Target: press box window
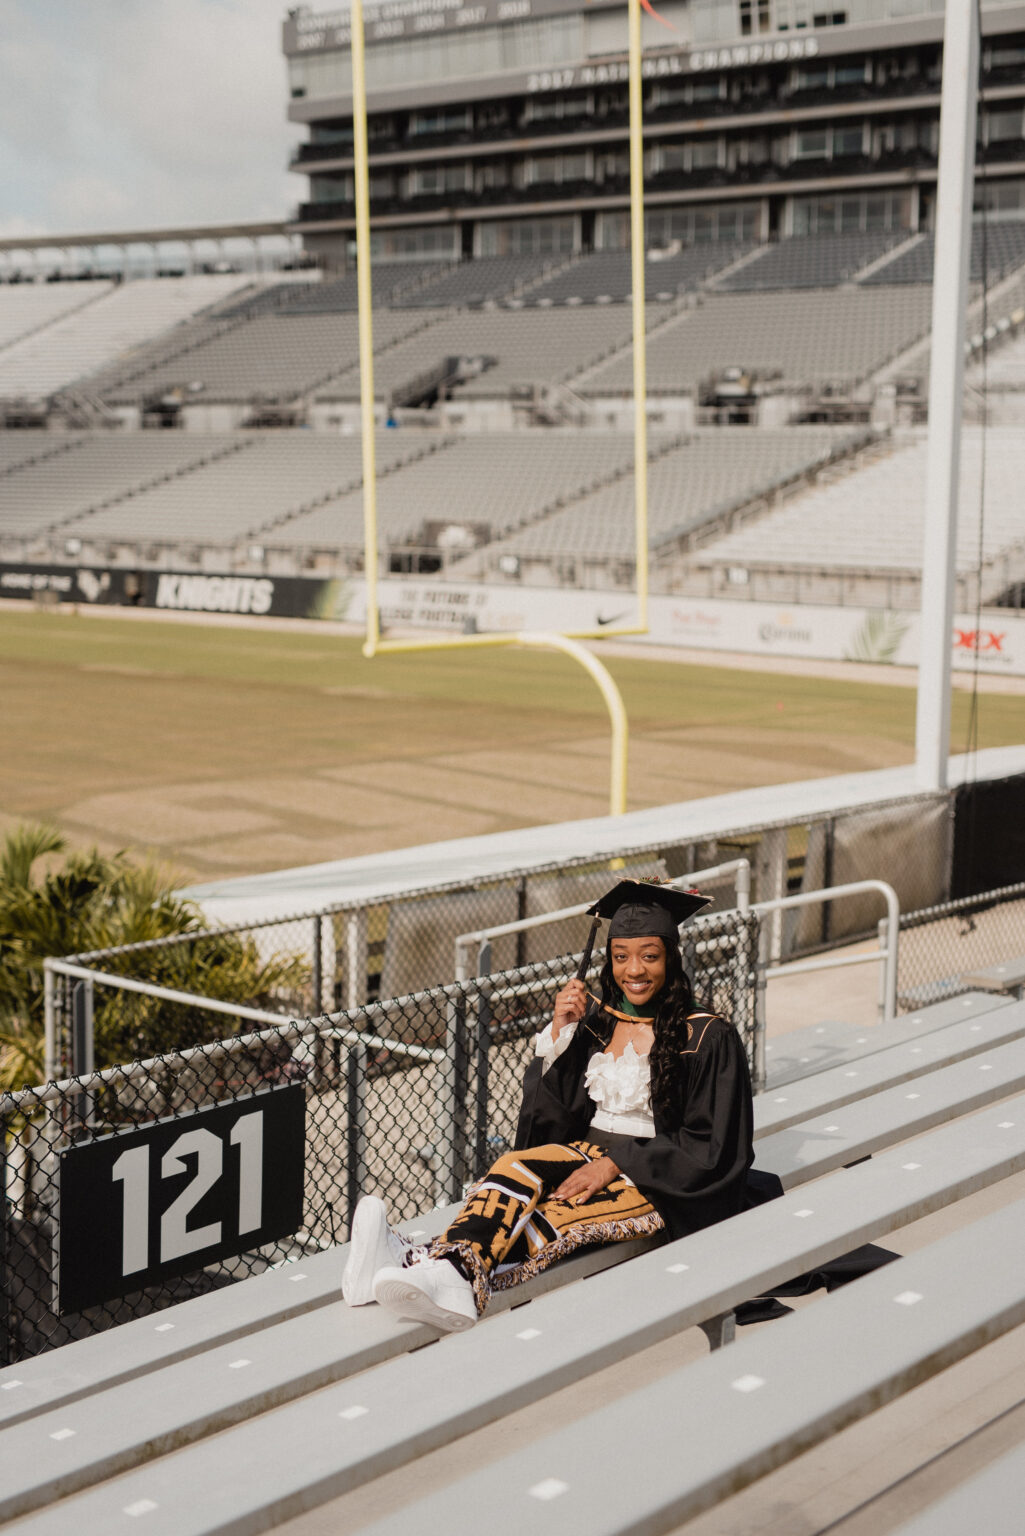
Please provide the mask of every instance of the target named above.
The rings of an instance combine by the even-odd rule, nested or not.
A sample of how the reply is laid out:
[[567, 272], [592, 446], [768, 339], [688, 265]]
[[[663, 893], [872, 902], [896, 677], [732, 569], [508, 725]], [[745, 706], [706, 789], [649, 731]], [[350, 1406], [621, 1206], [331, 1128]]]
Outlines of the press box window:
[[985, 132], [986, 142], [990, 144], [1001, 142], [1022, 140], [1022, 111], [1020, 107], [1012, 110], [995, 111], [985, 114]]

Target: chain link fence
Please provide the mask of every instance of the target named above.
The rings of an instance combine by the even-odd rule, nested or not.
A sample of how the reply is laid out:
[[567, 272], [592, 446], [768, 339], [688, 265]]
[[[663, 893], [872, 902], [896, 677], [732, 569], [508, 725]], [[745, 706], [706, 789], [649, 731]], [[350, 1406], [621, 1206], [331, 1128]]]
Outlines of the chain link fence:
[[898, 980], [898, 1009], [902, 1012], [914, 1011], [935, 1002], [973, 990], [969, 977], [973, 971], [1025, 954], [1025, 881], [905, 914], [901, 917]]
[[[459, 1198], [467, 1184], [512, 1143], [533, 1036], [550, 1016], [556, 992], [577, 969], [581, 956], [549, 958], [319, 1017], [279, 1020], [259, 1029], [2, 1096], [0, 1106], [4, 1144], [4, 1218], [0, 1226], [0, 1347], [6, 1364], [343, 1241], [356, 1199], [370, 1192], [384, 1197], [395, 1220]], [[71, 1148], [186, 1117], [216, 1105], [247, 1104], [288, 1083], [303, 1083], [305, 1094], [305, 1183], [301, 1224], [295, 1235], [192, 1270], [79, 1313], [60, 1314], [56, 1302], [55, 1275], [60, 1243], [60, 1159]], [[755, 1054], [759, 929], [757, 916], [731, 911], [699, 919], [685, 931], [684, 958], [698, 995], [736, 1023], [752, 1061]], [[125, 1028], [138, 1038], [159, 1007], [166, 1030], [224, 1030], [223, 1015], [198, 996], [182, 1002], [102, 981], [99, 971], [89, 986], [115, 1003]], [[74, 1018], [77, 980], [58, 971], [52, 977], [55, 1012]], [[593, 987], [602, 961], [596, 956], [588, 975]]]

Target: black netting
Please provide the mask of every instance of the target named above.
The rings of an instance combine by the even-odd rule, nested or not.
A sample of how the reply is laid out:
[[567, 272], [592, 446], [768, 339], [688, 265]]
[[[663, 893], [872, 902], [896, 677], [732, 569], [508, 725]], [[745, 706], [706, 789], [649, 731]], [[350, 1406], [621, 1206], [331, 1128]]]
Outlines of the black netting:
[[[512, 1141], [533, 1036], [550, 1016], [555, 994], [577, 968], [579, 955], [534, 960], [426, 990], [224, 1038], [0, 1098], [6, 1149], [6, 1217], [0, 1225], [3, 1321], [0, 1338], [7, 1362], [34, 1354], [344, 1240], [355, 1201], [364, 1193], [380, 1194], [397, 1220], [455, 1199]], [[252, 1096], [285, 1082], [304, 1083], [306, 1099], [305, 1189], [302, 1224], [294, 1235], [82, 1313], [61, 1316], [55, 1311], [53, 1273], [58, 1242], [56, 1196], [58, 1154], [68, 1146]], [[699, 919], [685, 932], [685, 961], [698, 994], [735, 1023], [754, 1059], [758, 935], [756, 919], [733, 912]], [[225, 1030], [225, 1016], [204, 1011], [201, 1000], [185, 1004], [125, 991], [114, 993], [124, 1039], [150, 1038], [157, 1003], [164, 1036]], [[68, 1052], [73, 1049], [74, 979], [56, 976], [55, 1015]], [[93, 986], [97, 1019], [109, 989], [97, 982]]]

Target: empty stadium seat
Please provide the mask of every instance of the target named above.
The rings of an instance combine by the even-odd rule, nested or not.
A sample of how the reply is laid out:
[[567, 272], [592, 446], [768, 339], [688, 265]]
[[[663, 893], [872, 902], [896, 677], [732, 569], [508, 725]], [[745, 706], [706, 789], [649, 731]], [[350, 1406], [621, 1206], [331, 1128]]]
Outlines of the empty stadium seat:
[[102, 289], [94, 302], [82, 305], [0, 352], [0, 397], [45, 396], [121, 356], [182, 319], [187, 318], [242, 286], [244, 279], [237, 275], [215, 275], [134, 281], [117, 285], [73, 285], [77, 288], [97, 286]]
[[[923, 434], [879, 461], [833, 483], [815, 485], [761, 519], [709, 543], [700, 553], [701, 564], [765, 565], [798, 568], [918, 571], [921, 567], [927, 444]], [[1022, 537], [1021, 487], [1025, 479], [1025, 442], [1018, 428], [990, 428], [986, 435], [986, 497], [982, 556], [987, 562]], [[974, 571], [978, 560], [980, 464], [984, 441], [978, 428], [965, 428], [962, 441], [960, 495], [956, 558], [959, 571]]]

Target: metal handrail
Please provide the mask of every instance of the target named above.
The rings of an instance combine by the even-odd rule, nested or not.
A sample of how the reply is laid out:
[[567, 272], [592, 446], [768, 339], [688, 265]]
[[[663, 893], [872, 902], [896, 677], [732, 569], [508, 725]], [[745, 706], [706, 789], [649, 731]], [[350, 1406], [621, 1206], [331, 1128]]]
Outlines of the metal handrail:
[[[587, 913], [593, 904], [586, 902], [559, 910], [468, 932], [455, 937], [455, 980], [463, 982], [480, 973], [481, 953], [492, 939], [526, 931]], [[686, 882], [711, 879], [729, 874], [736, 874], [737, 910], [744, 916], [750, 911], [751, 866], [747, 858], [739, 858], [699, 870], [669, 882], [670, 887], [675, 888]], [[478, 946], [477, 969], [470, 971], [465, 951], [472, 943]]]
[[[878, 892], [886, 900], [887, 916], [880, 924], [880, 948], [867, 954], [830, 956], [806, 961], [765, 963], [760, 967], [766, 975], [797, 974], [867, 963], [883, 963], [879, 1007], [881, 1021], [888, 1022], [896, 1017], [897, 974], [900, 916], [899, 900], [892, 886], [881, 880], [865, 880], [755, 903], [751, 911], [759, 914], [810, 905], [872, 891]], [[885, 947], [882, 942], [882, 928], [886, 927]]]

